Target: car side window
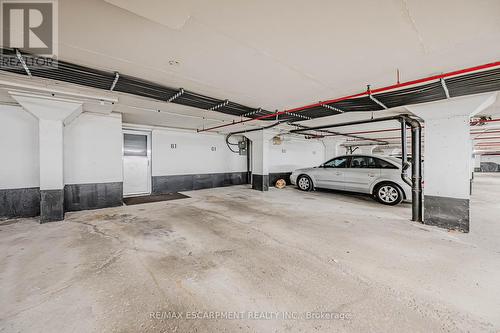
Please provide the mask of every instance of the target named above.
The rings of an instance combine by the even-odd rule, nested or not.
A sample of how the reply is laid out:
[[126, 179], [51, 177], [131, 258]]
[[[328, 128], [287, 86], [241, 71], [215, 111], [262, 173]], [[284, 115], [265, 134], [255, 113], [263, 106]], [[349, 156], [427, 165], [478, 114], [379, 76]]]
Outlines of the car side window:
[[398, 167], [389, 162], [386, 161], [381, 159], [375, 158], [374, 159], [377, 168], [386, 169], [398, 169]]
[[391, 163], [384, 160], [368, 156], [356, 156], [351, 158], [351, 162], [350, 167], [353, 168], [369, 168], [376, 169], [374, 168], [385, 169], [397, 169], [397, 167], [392, 164]]
[[339, 158], [335, 158], [325, 163], [324, 163], [323, 167], [328, 168], [347, 168], [348, 166], [348, 157], [337, 157]]
[[351, 163], [350, 167], [353, 168], [367, 168], [368, 166], [368, 161], [367, 157], [361, 156], [356, 156], [351, 158]]

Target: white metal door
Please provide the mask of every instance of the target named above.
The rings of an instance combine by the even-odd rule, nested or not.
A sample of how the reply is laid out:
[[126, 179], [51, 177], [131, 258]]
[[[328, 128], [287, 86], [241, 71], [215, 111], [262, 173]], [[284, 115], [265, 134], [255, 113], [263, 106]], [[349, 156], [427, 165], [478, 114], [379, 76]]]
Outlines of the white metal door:
[[149, 132], [130, 130], [123, 130], [123, 176], [124, 180], [123, 185], [123, 196], [138, 195], [147, 195], [151, 193], [151, 136]]

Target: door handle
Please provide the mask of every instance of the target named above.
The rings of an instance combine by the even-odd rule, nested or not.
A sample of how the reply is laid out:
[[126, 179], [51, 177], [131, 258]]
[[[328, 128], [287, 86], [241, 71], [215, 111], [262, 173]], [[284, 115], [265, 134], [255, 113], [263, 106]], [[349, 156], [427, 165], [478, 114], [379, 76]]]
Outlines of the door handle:
[[370, 173], [367, 175], [370, 177], [375, 177], [375, 175]]
[[341, 175], [343, 173], [339, 172], [336, 172], [336, 175]]

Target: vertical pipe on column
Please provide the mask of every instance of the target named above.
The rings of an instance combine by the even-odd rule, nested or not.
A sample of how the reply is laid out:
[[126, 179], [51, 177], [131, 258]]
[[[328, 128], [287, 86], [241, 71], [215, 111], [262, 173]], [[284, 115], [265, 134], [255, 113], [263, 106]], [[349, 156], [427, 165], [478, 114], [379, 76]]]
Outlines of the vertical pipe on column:
[[407, 119], [403, 118], [401, 120], [401, 130], [402, 150], [402, 166], [404, 167], [406, 164], [408, 160], [407, 157], [407, 135], [406, 131], [407, 127], [406, 120]]
[[247, 150], [247, 184], [251, 184], [252, 183], [251, 178], [251, 172], [252, 174], [251, 165], [251, 148], [252, 150], [251, 142], [252, 141], [247, 138], [245, 138]]
[[413, 182], [412, 191], [412, 221], [422, 222], [422, 182], [421, 169], [422, 165], [421, 146], [421, 126], [419, 122], [412, 119], [411, 125], [412, 129], [412, 184]]

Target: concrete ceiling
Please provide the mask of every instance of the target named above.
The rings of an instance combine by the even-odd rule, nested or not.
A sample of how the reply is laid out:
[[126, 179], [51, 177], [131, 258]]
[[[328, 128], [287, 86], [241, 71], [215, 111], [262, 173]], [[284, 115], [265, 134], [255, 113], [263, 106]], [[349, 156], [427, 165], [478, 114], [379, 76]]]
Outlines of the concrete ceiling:
[[253, 107], [262, 107], [271, 110], [288, 108], [364, 90], [367, 84], [377, 87], [396, 83], [396, 69], [400, 70], [402, 80], [409, 80], [437, 73], [494, 61], [500, 59], [500, 0], [441, 0], [437, 1], [407, 0], [292, 1], [286, 0], [263, 1], [201, 0], [63, 0], [59, 2], [60, 59], [132, 75], [177, 88], [181, 87], [222, 99], [226, 98]]
[[[500, 60], [500, 0], [442, 0], [436, 1], [408, 0], [292, 1], [170, 0], [59, 0], [59, 59], [135, 76], [175, 88], [181, 87], [203, 94], [269, 110], [280, 110], [365, 90], [368, 83], [374, 88], [395, 83], [397, 68], [403, 81]], [[120, 99], [114, 110], [124, 114], [124, 122], [193, 129], [218, 125], [236, 118], [223, 114], [121, 94], [112, 93]], [[305, 122], [310, 126], [370, 117], [372, 113], [352, 113]], [[30, 79], [46, 87], [72, 87], [68, 84], [47, 80]], [[500, 115], [500, 100], [484, 114]], [[223, 129], [227, 132], [242, 129], [248, 126], [236, 126]], [[79, 87], [84, 93], [95, 94], [96, 90]], [[251, 122], [246, 125], [262, 125], [264, 122]], [[400, 111], [396, 109], [376, 114], [392, 113]], [[9, 81], [13, 75], [2, 73]], [[361, 129], [373, 126], [357, 126]], [[9, 96], [0, 96], [4, 101]]]

